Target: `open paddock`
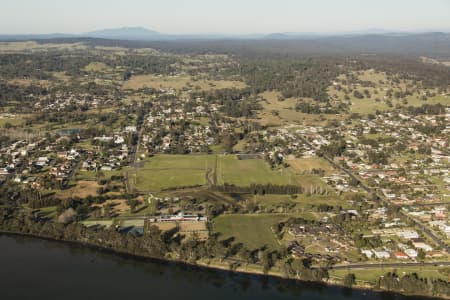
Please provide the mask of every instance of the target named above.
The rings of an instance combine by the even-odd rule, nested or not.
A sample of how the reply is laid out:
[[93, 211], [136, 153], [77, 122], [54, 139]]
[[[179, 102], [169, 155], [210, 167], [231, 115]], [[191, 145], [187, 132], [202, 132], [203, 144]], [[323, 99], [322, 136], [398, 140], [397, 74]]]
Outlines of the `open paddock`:
[[143, 168], [137, 168], [129, 170], [129, 180], [131, 187], [141, 191], [159, 191], [172, 188], [178, 188], [207, 185], [208, 181], [207, 178], [207, 173], [212, 170], [215, 160], [215, 156], [209, 155], [157, 155], [147, 159]]
[[123, 87], [125, 89], [139, 89], [143, 88], [166, 89], [171, 88], [177, 90], [182, 90], [183, 88], [190, 89], [194, 89], [198, 88], [201, 90], [212, 90], [230, 88], [242, 89], [246, 87], [246, 83], [239, 81], [215, 80], [195, 80], [189, 76], [166, 76], [144, 75], [135, 75], [137, 76], [132, 76], [130, 80], [124, 82]]
[[89, 196], [94, 196], [98, 195], [98, 188], [103, 187], [96, 182], [98, 181], [94, 181], [80, 180], [81, 181], [77, 181], [75, 186], [70, 188], [70, 189], [62, 191], [57, 193], [57, 196], [62, 199], [66, 199], [74, 197], [85, 198]]
[[219, 233], [221, 240], [232, 238], [237, 242], [243, 243], [249, 250], [254, 250], [263, 247], [267, 247], [272, 250], [279, 249], [280, 245], [271, 227], [276, 225], [281, 221], [288, 218], [290, 215], [276, 214], [270, 214], [248, 215], [234, 214], [232, 215], [221, 215], [213, 220], [213, 231]]

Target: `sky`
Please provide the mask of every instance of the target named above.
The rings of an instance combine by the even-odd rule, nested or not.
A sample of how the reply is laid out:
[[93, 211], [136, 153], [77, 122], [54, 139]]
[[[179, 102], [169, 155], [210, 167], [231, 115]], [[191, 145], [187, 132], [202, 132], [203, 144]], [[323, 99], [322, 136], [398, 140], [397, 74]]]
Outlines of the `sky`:
[[70, 33], [83, 33], [99, 29], [136, 26], [152, 29], [165, 34], [204, 34], [208, 33], [241, 34], [287, 32], [310, 32], [329, 33], [359, 31], [370, 29], [383, 29], [391, 31], [450, 31], [450, 0], [266, 0], [103, 0], [0, 0], [0, 34]]

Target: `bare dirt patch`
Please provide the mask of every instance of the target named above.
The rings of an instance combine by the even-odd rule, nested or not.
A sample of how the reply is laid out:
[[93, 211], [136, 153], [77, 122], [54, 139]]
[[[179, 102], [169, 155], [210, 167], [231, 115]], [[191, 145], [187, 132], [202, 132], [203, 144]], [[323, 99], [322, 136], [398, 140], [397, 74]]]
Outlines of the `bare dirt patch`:
[[130, 211], [130, 208], [125, 199], [117, 199], [113, 200], [106, 200], [104, 203], [100, 204], [93, 204], [92, 207], [100, 207], [98, 208], [104, 207], [109, 205], [112, 206], [114, 211], [120, 214], [121, 213], [125, 213]]
[[315, 157], [311, 158], [304, 158], [294, 159], [288, 160], [290, 167], [294, 170], [299, 173], [306, 172], [310, 172], [314, 169], [322, 169], [324, 170], [326, 175], [328, 175], [334, 172], [334, 170], [332, 166], [325, 160], [321, 158], [318, 158]]
[[98, 195], [97, 191], [101, 186], [95, 181], [78, 181], [76, 185], [76, 186], [73, 187], [61, 193], [61, 198], [65, 199], [74, 197], [85, 198], [89, 196], [94, 196]]

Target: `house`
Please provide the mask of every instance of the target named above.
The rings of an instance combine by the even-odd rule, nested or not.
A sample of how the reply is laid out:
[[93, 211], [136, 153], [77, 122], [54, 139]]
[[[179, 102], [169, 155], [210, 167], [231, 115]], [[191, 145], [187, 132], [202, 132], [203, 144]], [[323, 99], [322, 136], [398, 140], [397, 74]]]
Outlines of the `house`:
[[405, 252], [406, 255], [408, 255], [408, 257], [412, 258], [416, 258], [418, 254], [416, 250], [412, 249], [406, 249]]
[[408, 259], [408, 254], [407, 256], [404, 252], [398, 251], [400, 252], [395, 252], [394, 254], [395, 258], [400, 259]]
[[408, 240], [413, 239], [419, 238], [419, 234], [414, 230], [401, 230], [397, 232], [397, 236], [401, 238], [408, 239]]
[[444, 256], [445, 255], [441, 252], [443, 251], [430, 251], [426, 253], [426, 257], [431, 258], [440, 258]]
[[429, 245], [421, 241], [413, 241], [413, 246], [417, 249], [421, 249], [425, 251], [425, 252], [429, 252], [433, 250], [433, 248]]
[[390, 253], [386, 251], [382, 250], [381, 251], [373, 250], [373, 254], [374, 254], [376, 258], [381, 259], [386, 259], [390, 258]]
[[366, 257], [370, 259], [371, 258], [373, 257], [373, 252], [370, 250], [361, 250], [361, 253], [365, 255]]
[[137, 127], [135, 126], [126, 126], [125, 129], [126, 132], [128, 132], [132, 133], [137, 132]]

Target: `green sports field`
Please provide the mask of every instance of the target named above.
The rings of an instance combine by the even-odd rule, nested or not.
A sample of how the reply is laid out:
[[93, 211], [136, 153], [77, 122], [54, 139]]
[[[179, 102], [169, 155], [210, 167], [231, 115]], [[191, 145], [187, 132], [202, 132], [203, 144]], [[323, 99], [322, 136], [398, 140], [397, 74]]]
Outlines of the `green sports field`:
[[216, 157], [212, 155], [157, 155], [147, 160], [143, 168], [137, 168], [129, 170], [129, 180], [131, 187], [141, 191], [159, 191], [170, 188], [183, 187], [187, 187], [207, 184], [207, 173], [212, 171]]
[[288, 169], [272, 170], [267, 162], [261, 159], [255, 159], [241, 160], [237, 159], [235, 155], [228, 155], [224, 156], [218, 156], [217, 171], [217, 184], [222, 185], [226, 183], [241, 186], [248, 186], [252, 184], [267, 184], [282, 185], [297, 184], [298, 181], [294, 173]]

